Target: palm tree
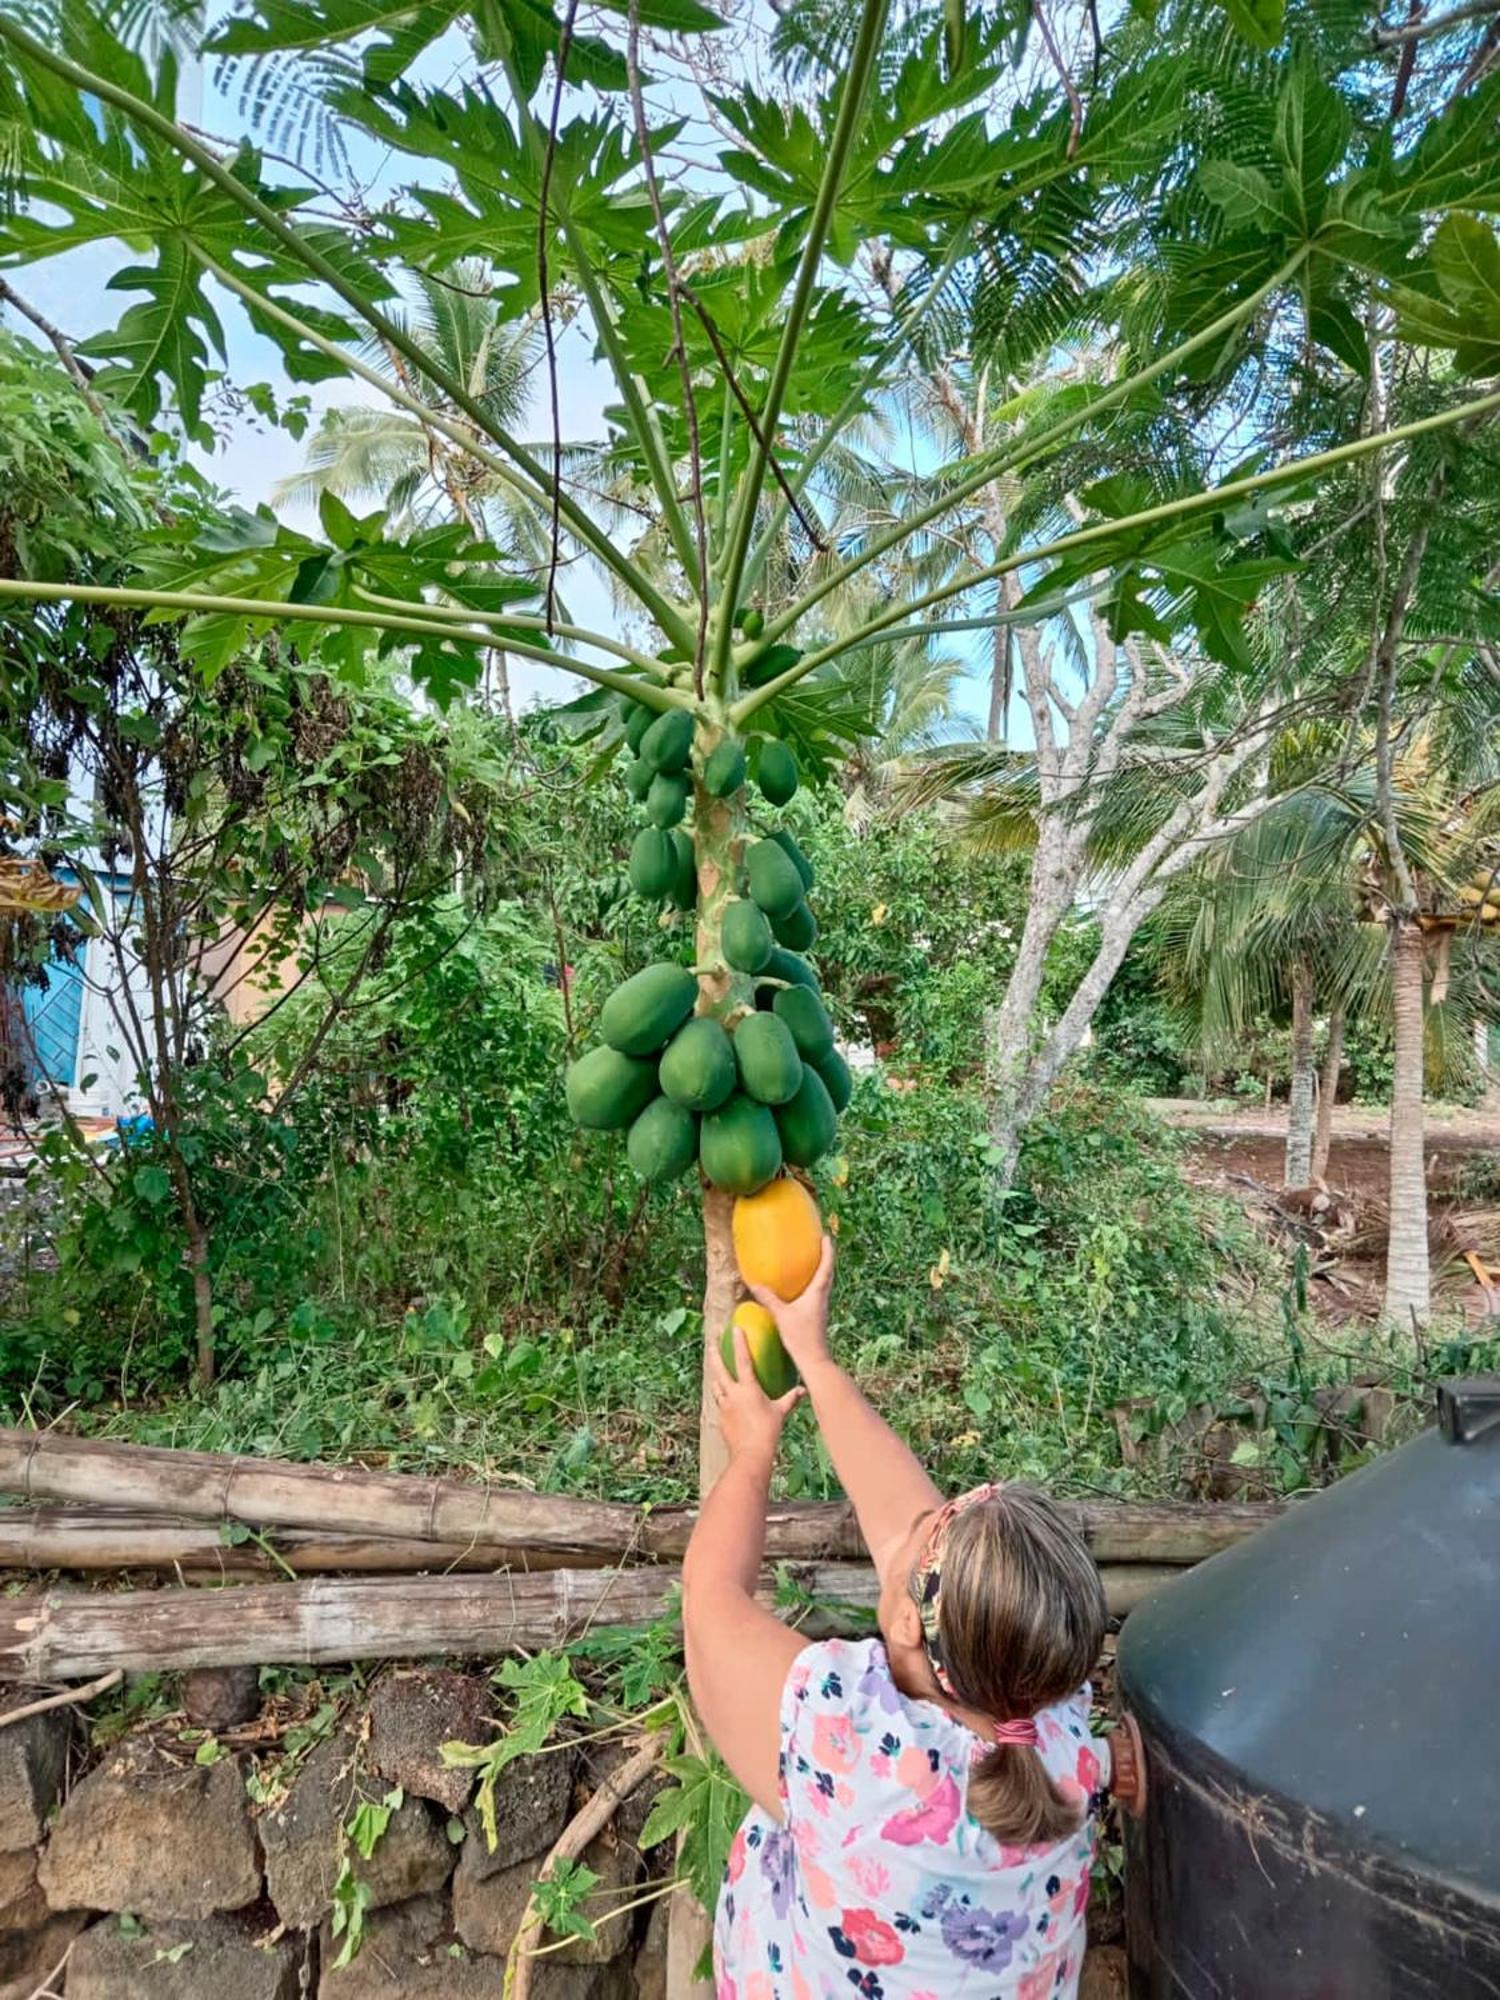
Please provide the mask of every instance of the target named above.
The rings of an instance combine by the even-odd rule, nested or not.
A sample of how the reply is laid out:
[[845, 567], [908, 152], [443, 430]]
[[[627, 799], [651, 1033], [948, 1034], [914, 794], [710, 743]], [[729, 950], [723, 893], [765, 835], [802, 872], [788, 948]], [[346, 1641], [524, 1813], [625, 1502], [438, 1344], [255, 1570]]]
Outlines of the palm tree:
[[[309, 442], [306, 467], [277, 486], [276, 503], [315, 502], [322, 494], [383, 499], [394, 516], [423, 519], [439, 511], [465, 521], [478, 534], [483, 534], [488, 475], [448, 437], [389, 404], [332, 406]], [[391, 315], [393, 321], [498, 421], [513, 427], [525, 413], [541, 334], [533, 319], [515, 325], [495, 305], [486, 266], [469, 258], [441, 275], [425, 270], [412, 273], [413, 303]], [[370, 351], [400, 380], [412, 371], [402, 357], [371, 341]], [[464, 412], [447, 407], [438, 413], [464, 429]]]
[[[1474, 785], [1474, 752], [1461, 750], [1463, 731], [1474, 719], [1462, 708], [1418, 734], [1395, 769], [1395, 821], [1402, 859], [1417, 894], [1416, 915], [1403, 922], [1388, 835], [1381, 823], [1375, 776], [1368, 770], [1341, 787], [1319, 782], [1294, 790], [1202, 864], [1159, 912], [1149, 937], [1170, 985], [1195, 1012], [1205, 1044], [1221, 1046], [1266, 1012], [1292, 1020], [1292, 1061], [1285, 1176], [1288, 1187], [1304, 1187], [1325, 1168], [1344, 1019], [1361, 1012], [1390, 1019], [1394, 1056], [1390, 1128], [1390, 1208], [1385, 1311], [1392, 1320], [1422, 1322], [1431, 1309], [1423, 1112], [1427, 1080], [1465, 1057], [1463, 1039], [1447, 1032], [1453, 1015], [1469, 1023], [1494, 1005], [1490, 990], [1500, 938], [1500, 904], [1487, 901], [1488, 870], [1500, 880], [1500, 801], [1493, 778]], [[1330, 1008], [1329, 1037], [1317, 1129], [1313, 1121], [1313, 1017], [1320, 1002]], [[1468, 770], [1454, 771], [1460, 753]]]
[[[1159, 962], [1166, 985], [1194, 1020], [1206, 1063], [1238, 1041], [1259, 1017], [1290, 1021], [1290, 1075], [1284, 1182], [1289, 1189], [1304, 1189], [1326, 1169], [1346, 1013], [1368, 1008], [1382, 977], [1380, 933], [1361, 921], [1352, 878], [1351, 841], [1358, 838], [1358, 815], [1370, 811], [1369, 783], [1343, 794], [1319, 788], [1296, 789], [1293, 771], [1282, 769], [1277, 781], [1286, 796], [1179, 882], [1148, 928], [1145, 947]], [[1315, 1017], [1324, 1006], [1329, 1014], [1328, 1047], [1320, 1089], [1315, 1053]]]
[[[587, 555], [563, 527], [556, 535], [551, 516], [462, 447], [459, 438], [480, 435], [465, 411], [433, 390], [431, 378], [420, 385], [443, 430], [389, 405], [338, 405], [327, 410], [309, 442], [305, 467], [275, 488], [274, 502], [316, 504], [322, 494], [383, 502], [393, 534], [435, 519], [456, 519], [502, 553], [508, 573], [550, 578], [556, 614], [566, 623], [571, 616], [559, 572]], [[515, 429], [532, 406], [533, 379], [544, 360], [545, 335], [538, 312], [515, 324], [493, 297], [490, 273], [482, 261], [467, 258], [438, 273], [422, 270], [411, 272], [412, 302], [389, 317], [499, 424]], [[646, 498], [638, 470], [600, 443], [540, 441], [532, 447], [540, 458], [559, 456], [563, 476], [574, 490], [585, 492], [598, 522], [621, 539], [633, 518], [642, 524], [631, 553], [656, 574], [666, 567], [658, 515]], [[488, 682], [503, 713], [512, 712], [505, 650], [496, 646], [488, 652]], [[366, 348], [395, 380], [412, 387], [413, 370], [399, 353], [372, 340]], [[566, 295], [553, 300], [554, 334], [566, 326], [576, 308]]]

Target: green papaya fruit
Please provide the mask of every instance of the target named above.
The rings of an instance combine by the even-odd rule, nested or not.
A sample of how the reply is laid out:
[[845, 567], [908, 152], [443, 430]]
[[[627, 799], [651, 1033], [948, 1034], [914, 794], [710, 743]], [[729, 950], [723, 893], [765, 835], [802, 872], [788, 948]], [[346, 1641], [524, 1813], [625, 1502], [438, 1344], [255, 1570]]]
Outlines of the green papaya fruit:
[[652, 779], [645, 802], [647, 816], [656, 827], [667, 829], [677, 826], [685, 816], [690, 790], [687, 780], [679, 774], [658, 773]]
[[786, 805], [798, 790], [799, 777], [795, 759], [786, 745], [775, 738], [763, 743], [758, 760], [757, 779], [761, 792], [772, 805], [781, 806]]
[[717, 1109], [733, 1093], [738, 1075], [732, 1040], [718, 1021], [706, 1016], [689, 1019], [673, 1038], [661, 1057], [659, 1076], [662, 1092], [675, 1104], [692, 1111], [705, 1112]]
[[734, 738], [726, 737], [712, 751], [704, 766], [703, 773], [704, 786], [713, 797], [728, 798], [744, 784], [747, 770], [746, 754], [743, 744]]
[[699, 1159], [705, 1175], [715, 1186], [737, 1195], [752, 1195], [777, 1175], [781, 1165], [781, 1147], [774, 1116], [768, 1108], [736, 1093], [720, 1109], [702, 1118], [699, 1137]]
[[771, 1315], [754, 1300], [744, 1300], [737, 1306], [721, 1337], [720, 1352], [731, 1378], [737, 1380], [737, 1346], [734, 1332], [737, 1324], [745, 1333], [752, 1369], [764, 1393], [775, 1401], [786, 1395], [800, 1380], [799, 1374], [786, 1351]]
[[851, 1099], [853, 1087], [852, 1073], [845, 1059], [835, 1047], [830, 1054], [812, 1065], [822, 1079], [837, 1113], [842, 1114]]
[[741, 667], [739, 676], [742, 687], [761, 688], [800, 662], [803, 656], [801, 649], [784, 644], [769, 645]]
[[697, 899], [697, 869], [696, 858], [691, 838], [679, 828], [674, 828], [669, 835], [673, 848], [675, 867], [674, 879], [669, 895], [673, 906], [682, 911], [694, 909]]
[[743, 612], [740, 621], [740, 628], [744, 636], [751, 641], [761, 637], [765, 628], [765, 619], [763, 611], [759, 607], [751, 606]]
[[773, 919], [771, 926], [778, 943], [794, 951], [805, 952], [815, 943], [818, 932], [817, 920], [804, 900], [798, 904], [784, 917]]
[[630, 750], [638, 755], [643, 737], [655, 718], [655, 712], [644, 704], [628, 698], [623, 704], [625, 740]]
[[642, 758], [636, 755], [626, 767], [624, 775], [626, 788], [631, 798], [638, 803], [644, 802], [657, 775], [651, 766]]
[[789, 1027], [774, 1012], [749, 1014], [738, 1022], [732, 1040], [741, 1091], [761, 1104], [776, 1105], [789, 1101], [800, 1086], [803, 1065]]
[[575, 1123], [586, 1129], [611, 1130], [628, 1127], [657, 1093], [656, 1064], [633, 1059], [607, 1046], [592, 1048], [568, 1067], [565, 1078], [565, 1094], [568, 1110]]
[[812, 1066], [805, 1064], [799, 1089], [791, 1099], [779, 1107], [775, 1113], [784, 1159], [788, 1164], [809, 1167], [825, 1154], [833, 1144], [837, 1133], [837, 1115], [830, 1095], [820, 1075]]
[[819, 988], [816, 972], [806, 959], [794, 952], [777, 946], [762, 971], [763, 977], [782, 981], [791, 986], [804, 987], [816, 994]]
[[815, 884], [814, 870], [794, 837], [786, 828], [776, 828], [768, 836], [779, 845], [792, 861], [798, 872], [805, 892], [810, 892]]
[[676, 863], [672, 843], [668, 833], [656, 827], [642, 828], [636, 836], [631, 849], [627, 872], [632, 888], [647, 901], [658, 901], [668, 895], [675, 879]]
[[736, 898], [725, 907], [721, 925], [721, 945], [726, 962], [735, 971], [752, 974], [762, 971], [770, 960], [774, 947], [772, 932], [764, 914], [754, 902]]
[[750, 894], [755, 903], [772, 919], [786, 916], [804, 898], [801, 877], [784, 850], [774, 841], [767, 839], [755, 842], [746, 853], [745, 864]]
[[689, 761], [694, 733], [694, 719], [685, 709], [673, 708], [656, 717], [641, 739], [640, 753], [657, 773], [673, 774], [682, 771]]
[[773, 1006], [774, 1013], [787, 1026], [800, 1055], [809, 1063], [825, 1060], [835, 1047], [832, 1024], [820, 997], [815, 991], [797, 985], [777, 991]]
[[682, 966], [660, 961], [643, 969], [617, 987], [604, 1003], [599, 1018], [600, 1035], [607, 1044], [623, 1054], [636, 1057], [655, 1055], [692, 1011], [699, 993], [695, 976]]
[[646, 1106], [631, 1124], [626, 1143], [627, 1158], [640, 1179], [652, 1182], [674, 1179], [694, 1164], [698, 1151], [698, 1122], [693, 1113], [661, 1095]]

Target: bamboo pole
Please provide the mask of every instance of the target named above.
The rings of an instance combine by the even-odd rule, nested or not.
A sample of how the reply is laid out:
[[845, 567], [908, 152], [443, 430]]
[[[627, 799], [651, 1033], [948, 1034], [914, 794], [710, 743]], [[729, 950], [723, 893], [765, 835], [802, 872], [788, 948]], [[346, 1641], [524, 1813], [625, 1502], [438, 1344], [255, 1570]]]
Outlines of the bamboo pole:
[[[664, 1613], [681, 1572], [665, 1567], [416, 1578], [317, 1579], [187, 1592], [173, 1587], [109, 1593], [62, 1587], [0, 1599], [0, 1678], [29, 1682], [75, 1679], [113, 1671], [186, 1671], [205, 1667], [312, 1664], [432, 1655], [493, 1658], [510, 1651], [560, 1647], [590, 1628], [650, 1623]], [[809, 1635], [849, 1629], [875, 1609], [879, 1594], [874, 1571], [866, 1565], [824, 1564], [802, 1568], [796, 1578], [818, 1610], [804, 1625]], [[1112, 1564], [1101, 1571], [1110, 1608], [1120, 1616], [1181, 1574], [1178, 1566]], [[759, 1594], [774, 1603], [777, 1578], [767, 1572]]]
[[620, 1559], [624, 1551], [567, 1553], [281, 1528], [258, 1530], [255, 1539], [227, 1542], [221, 1538], [221, 1524], [156, 1514], [97, 1511], [70, 1507], [0, 1508], [0, 1570], [83, 1572], [179, 1571], [196, 1580], [335, 1574], [485, 1573], [503, 1569], [540, 1572], [561, 1568], [602, 1568]]
[[[450, 1567], [459, 1551], [481, 1568], [508, 1561], [536, 1567], [550, 1557], [575, 1568], [595, 1562], [680, 1558], [697, 1515], [694, 1507], [673, 1506], [656, 1509], [344, 1466], [301, 1464], [77, 1438], [58, 1433], [0, 1429], [0, 1491], [33, 1502], [81, 1503], [91, 1509], [201, 1522], [238, 1521], [262, 1530], [311, 1530], [317, 1543], [330, 1547], [347, 1537], [428, 1545], [431, 1567]], [[1240, 1541], [1281, 1512], [1278, 1503], [1087, 1501], [1062, 1502], [1100, 1562], [1192, 1563]], [[846, 1503], [774, 1503], [767, 1518], [766, 1554], [772, 1560], [855, 1559], [865, 1552], [852, 1511]], [[38, 1515], [30, 1532], [46, 1532]]]

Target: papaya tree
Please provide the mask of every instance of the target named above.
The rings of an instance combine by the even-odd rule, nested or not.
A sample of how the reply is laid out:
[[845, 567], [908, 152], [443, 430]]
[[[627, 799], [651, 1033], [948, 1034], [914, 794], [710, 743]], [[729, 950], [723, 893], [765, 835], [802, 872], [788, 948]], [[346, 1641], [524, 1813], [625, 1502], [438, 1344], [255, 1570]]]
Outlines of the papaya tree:
[[[1294, 560], [1272, 501], [1308, 513], [1337, 469], [1434, 435], [1465, 437], [1494, 412], [1489, 305], [1444, 247], [1500, 259], [1487, 215], [1500, 203], [1496, 79], [1479, 76], [1450, 99], [1402, 86], [1422, 115], [1397, 136], [1324, 80], [1412, 67], [1349, 26], [1333, 48], [1314, 8], [1254, 10], [1255, 50], [1189, 6], [1131, 9], [1072, 75], [1067, 55], [1097, 24], [1088, 8], [1043, 50], [1026, 6], [791, 9], [763, 50], [775, 87], [722, 81], [703, 48], [723, 24], [704, 0], [632, 0], [580, 12], [572, 0], [447, 0], [433, 8], [258, 0], [203, 34], [205, 56], [249, 71], [246, 108], [299, 101], [302, 125], [340, 135], [320, 165], [260, 150], [253, 121], [229, 143], [207, 138], [179, 107], [179, 31], [142, 50], [84, 0], [34, 0], [0, 11], [0, 112], [15, 189], [0, 223], [0, 258], [15, 275], [57, 251], [125, 242], [124, 316], [77, 346], [77, 373], [145, 436], [165, 418], [208, 442], [234, 312], [272, 349], [287, 380], [379, 399], [547, 529], [541, 562], [456, 524], [413, 526], [324, 497], [317, 535], [260, 512], [231, 514], [186, 555], [146, 533], [106, 580], [12, 576], [0, 589], [11, 603], [94, 602], [175, 620], [204, 675], [272, 628], [350, 679], [391, 654], [425, 699], [460, 699], [493, 649], [579, 677], [620, 700], [609, 742], [630, 748], [645, 815], [633, 878], [667, 915], [662, 958], [614, 995], [602, 1024], [609, 1054], [572, 1086], [590, 1122], [650, 1119], [634, 1150], [647, 1171], [704, 1168], [705, 1334], [715, 1337], [736, 1295], [729, 1205], [787, 1158], [787, 1119], [736, 1084], [722, 1106], [693, 1105], [727, 1079], [712, 1026], [767, 1044], [758, 1088], [774, 1095], [821, 1063], [827, 1022], [799, 950], [815, 930], [794, 853], [773, 839], [765, 809], [825, 772], [859, 725], [845, 683], [868, 649], [1014, 630], [1036, 653], [1061, 603], [1090, 606], [1083, 647], [1103, 647], [1085, 700], [1038, 679], [1033, 721], [1070, 714], [1076, 754], [1059, 768], [1056, 827], [1086, 794], [1102, 742], [1115, 762], [1205, 666], [1249, 667], [1242, 628], [1262, 586]], [[963, 455], [922, 479], [893, 477], [885, 502], [853, 531], [838, 516], [843, 455], [899, 385], [954, 360], [997, 381], [1062, 348], [1080, 357], [1072, 378], [963, 432]], [[1235, 826], [1262, 741], [1253, 701], [1224, 721], [1208, 703], [1182, 735], [1176, 798], [1134, 869], [1065, 1025], [1078, 1035], [1170, 866]], [[483, 259], [498, 326], [539, 324], [550, 439], [523, 441], [497, 402], [411, 329], [413, 288], [470, 271]], [[562, 318], [585, 329], [614, 386], [606, 453], [650, 499], [647, 527], [610, 525], [566, 460], [557, 391]], [[1360, 402], [1357, 302], [1396, 289], [1427, 304], [1401, 337], [1444, 353], [1423, 410], [1395, 424]], [[580, 558], [599, 567], [625, 608], [616, 630], [591, 630], [563, 614], [558, 580]], [[1269, 424], [1241, 424], [1248, 383], [1334, 377], [1305, 447], [1290, 392]], [[1007, 1051], [1015, 1104], [1033, 1109], [1066, 1048], [1032, 1051], [1021, 1019]], [[325, 176], [359, 151], [401, 163], [401, 190], [380, 206]], [[661, 1048], [693, 1019], [700, 1066], [654, 1097]], [[1235, 453], [1162, 449], [1192, 428], [1235, 439]], [[827, 1140], [819, 1100], [792, 1157]], [[1182, 130], [1189, 84], [1215, 111]], [[703, 1478], [713, 1478], [718, 1442], [704, 1417]], [[1260, 109], [1237, 137], [1249, 77]]]

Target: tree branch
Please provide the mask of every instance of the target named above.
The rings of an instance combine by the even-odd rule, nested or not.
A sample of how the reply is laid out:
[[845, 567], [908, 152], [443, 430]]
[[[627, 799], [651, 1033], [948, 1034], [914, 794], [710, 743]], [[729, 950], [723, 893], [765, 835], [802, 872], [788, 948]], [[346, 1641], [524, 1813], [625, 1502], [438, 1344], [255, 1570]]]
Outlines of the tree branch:
[[[241, 617], [247, 620], [294, 621], [351, 626], [430, 637], [458, 639], [481, 648], [494, 644], [491, 633], [453, 625], [439, 618], [360, 611], [349, 607], [316, 606], [247, 598], [135, 588], [46, 583], [0, 577], [0, 598], [52, 603], [72, 601]], [[691, 698], [683, 692], [603, 669], [513, 637], [506, 637], [507, 650], [626, 695], [659, 712], [692, 706]]]
[[0, 274], [0, 300], [9, 305], [36, 328], [48, 341], [56, 353], [65, 371], [78, 389], [87, 407], [116, 443], [120, 442], [101, 401], [94, 390], [89, 377], [77, 359], [70, 341], [58, 327], [25, 299]]
[[764, 705], [811, 672], [895, 624], [1007, 574], [1140, 529], [1193, 518], [1251, 494], [1303, 479], [1400, 443], [1500, 412], [1500, 390], [1487, 395], [1379, 433], [1362, 436], [1339, 446], [1167, 502], [1128, 517], [1098, 522], [1039, 547], [1020, 550], [993, 564], [969, 572], [882, 613], [854, 631], [807, 655], [784, 673], [742, 699], [730, 714], [738, 727]]
[[[849, 156], [877, 58], [890, 0], [864, 0], [858, 29], [788, 311], [761, 414], [761, 427], [768, 441], [775, 438], [800, 339], [812, 304], [814, 287]], [[733, 610], [738, 600], [767, 468], [768, 451], [758, 445], [751, 455], [735, 511], [723, 572], [723, 599], [726, 609], [716, 633], [714, 673], [721, 677], [730, 655]]]
[[1063, 88], [1070, 108], [1070, 133], [1065, 155], [1070, 161], [1075, 156], [1080, 138], [1084, 116], [1084, 109], [1080, 95], [1053, 33], [1052, 27], [1041, 0], [1032, 0], [1031, 13]]
[[1377, 49], [1394, 47], [1441, 33], [1470, 21], [1488, 18], [1500, 12], [1500, 0], [1471, 0], [1471, 4], [1464, 4], [1426, 20], [1415, 20], [1393, 27], [1376, 26], [1372, 32], [1372, 45]]
[[551, 302], [547, 247], [550, 223], [549, 204], [568, 54], [571, 47], [578, 0], [568, 0], [554, 63], [554, 88], [540, 178], [537, 239], [537, 266], [540, 310], [549, 383], [553, 454], [553, 480], [550, 517], [551, 541], [545, 600], [548, 632], [552, 632], [556, 601], [556, 580], [561, 551], [562, 442], [558, 366]]
[[790, 509], [819, 553], [827, 553], [827, 546], [819, 524], [805, 512], [781, 468], [770, 441], [762, 430], [753, 406], [741, 387], [716, 325], [708, 311], [691, 287], [683, 282], [678, 288], [694, 309], [709, 339], [724, 376], [728, 390], [740, 408], [756, 444], [765, 452], [768, 466]]
[[639, 0], [630, 0], [626, 57], [629, 92], [644, 177], [663, 263], [673, 335], [673, 357], [677, 363], [690, 446], [690, 495], [693, 508], [697, 559], [698, 609], [694, 662], [694, 688], [700, 702], [704, 697], [709, 596], [709, 547], [703, 497], [703, 454], [697, 406], [683, 328], [678, 270], [654, 164], [639, 65], [640, 17]]
[[[0, 14], [0, 39], [86, 96], [95, 96], [167, 142], [252, 218], [305, 268], [324, 282], [351, 310], [434, 384], [544, 492], [551, 490], [545, 467], [449, 371], [359, 291], [330, 260], [256, 194], [202, 142], [153, 105], [50, 48], [6, 16]], [[565, 494], [559, 501], [578, 537], [614, 569], [627, 586], [661, 623], [660, 596], [630, 561], [595, 532], [586, 512]]]

